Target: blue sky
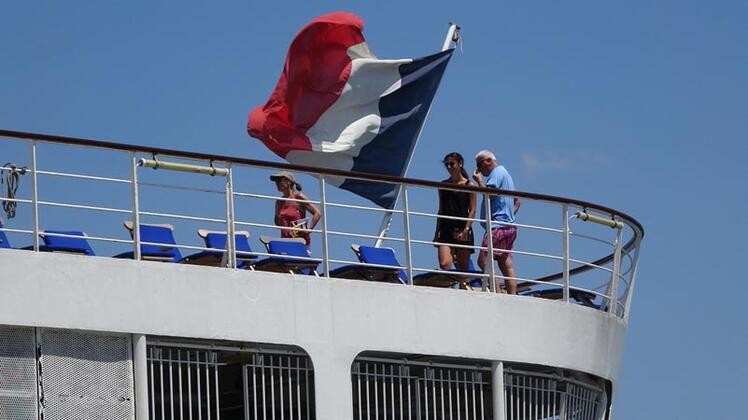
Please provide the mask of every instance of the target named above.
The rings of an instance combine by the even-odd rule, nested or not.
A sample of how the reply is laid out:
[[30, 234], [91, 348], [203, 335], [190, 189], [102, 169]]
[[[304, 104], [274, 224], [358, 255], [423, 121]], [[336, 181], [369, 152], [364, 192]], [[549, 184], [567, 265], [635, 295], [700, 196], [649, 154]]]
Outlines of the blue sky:
[[338, 10], [349, 10], [364, 18], [366, 38], [374, 54], [387, 58], [418, 57], [440, 49], [449, 20], [461, 24], [464, 43], [447, 70], [409, 173], [414, 178], [441, 179], [444, 175], [439, 159], [453, 149], [469, 157], [482, 148], [490, 147], [513, 174], [519, 190], [572, 197], [619, 209], [639, 219], [647, 230], [615, 410], [616, 419], [691, 419], [740, 417], [741, 400], [748, 389], [746, 306], [742, 291], [747, 229], [746, 167], [748, 122], [748, 4], [738, 1], [510, 2], [410, 2], [382, 0], [375, 2], [99, 2], [16, 2], [4, 4], [0, 16], [0, 128], [65, 135], [268, 160], [278, 159], [244, 132], [247, 111], [265, 101], [278, 77], [289, 42], [301, 26], [316, 15]]

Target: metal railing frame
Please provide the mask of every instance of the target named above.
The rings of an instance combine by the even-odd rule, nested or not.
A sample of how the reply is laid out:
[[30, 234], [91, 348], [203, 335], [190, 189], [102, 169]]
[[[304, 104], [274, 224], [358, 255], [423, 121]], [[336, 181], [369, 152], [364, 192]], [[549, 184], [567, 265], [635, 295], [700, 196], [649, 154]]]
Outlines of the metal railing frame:
[[[584, 201], [528, 192], [495, 190], [473, 186], [453, 186], [438, 182], [312, 167], [150, 147], [129, 145], [103, 141], [6, 130], [0, 130], [0, 136], [30, 142], [31, 200], [13, 199], [17, 202], [30, 203], [32, 208], [33, 249], [39, 251], [39, 207], [43, 205], [109, 212], [131, 213], [134, 225], [132, 242], [135, 258], [139, 260], [141, 241], [139, 229], [142, 215], [221, 223], [225, 223], [228, 235], [226, 267], [236, 268], [235, 233], [237, 226], [279, 227], [236, 220], [234, 202], [236, 197], [278, 199], [274, 197], [234, 191], [232, 171], [236, 165], [256, 168], [290, 170], [314, 174], [320, 178], [320, 200], [293, 200], [317, 204], [322, 207], [321, 229], [309, 230], [322, 236], [324, 273], [329, 273], [330, 262], [350, 262], [343, 260], [330, 260], [328, 242], [331, 235], [377, 239], [378, 236], [335, 231], [329, 229], [326, 208], [333, 207], [403, 214], [404, 238], [386, 238], [405, 243], [405, 264], [401, 268], [407, 270], [411, 284], [415, 271], [434, 272], [446, 272], [413, 267], [411, 243], [435, 243], [411, 239], [410, 216], [442, 217], [434, 214], [409, 211], [408, 190], [410, 186], [479, 193], [483, 195], [486, 208], [486, 220], [453, 218], [457, 219], [479, 221], [490, 228], [490, 196], [500, 195], [523, 198], [562, 206], [562, 229], [539, 226], [512, 224], [520, 227], [562, 233], [562, 254], [558, 256], [514, 250], [516, 254], [562, 260], [561, 272], [534, 279], [514, 279], [539, 284], [561, 280], [563, 288], [563, 300], [569, 302], [571, 289], [586, 290], [571, 285], [571, 276], [593, 269], [611, 271], [608, 293], [604, 294], [589, 291], [609, 299], [607, 311], [617, 316], [628, 318], [641, 241], [645, 232], [637, 220], [619, 211]], [[153, 168], [161, 166], [175, 170], [225, 176], [226, 220], [193, 216], [144, 211], [140, 209], [138, 171], [143, 162], [155, 162]], [[54, 143], [72, 146], [99, 148], [127, 152], [130, 158], [131, 172], [129, 180], [114, 178], [39, 170], [37, 159], [37, 146], [41, 143]], [[40, 201], [38, 195], [38, 175], [66, 177], [70, 178], [131, 184], [131, 209], [127, 210], [50, 201]], [[392, 210], [330, 202], [326, 196], [327, 176], [351, 178], [399, 185], [403, 193], [403, 210]], [[591, 262], [580, 261], [571, 257], [569, 238], [574, 235], [569, 226], [569, 206], [583, 209], [575, 215], [585, 214], [583, 220], [608, 225], [617, 230], [613, 253]], [[496, 275], [492, 257], [487, 262], [483, 278], [483, 289], [498, 291], [497, 279], [506, 281], [506, 277]], [[156, 158], [170, 157], [178, 159], [209, 163], [210, 167], [160, 161]], [[486, 247], [473, 247], [493, 256], [493, 241], [489, 240]], [[623, 244], [623, 225], [631, 229], [631, 238]], [[624, 255], [631, 261], [625, 273], [621, 273], [621, 264]], [[117, 242], [129, 242], [112, 238], [88, 237], [93, 240]], [[628, 286], [620, 299], [618, 289], [619, 281]], [[182, 249], [215, 250], [210, 248], [180, 245]], [[138, 159], [138, 155], [150, 155], [154, 160]], [[576, 235], [605, 243], [609, 242], [585, 235]], [[215, 168], [216, 163], [224, 164], [224, 168]], [[612, 262], [613, 268], [609, 269], [603, 266]], [[571, 263], [579, 265], [571, 269]], [[199, 191], [221, 193], [211, 190]], [[8, 231], [21, 231], [3, 228]]]

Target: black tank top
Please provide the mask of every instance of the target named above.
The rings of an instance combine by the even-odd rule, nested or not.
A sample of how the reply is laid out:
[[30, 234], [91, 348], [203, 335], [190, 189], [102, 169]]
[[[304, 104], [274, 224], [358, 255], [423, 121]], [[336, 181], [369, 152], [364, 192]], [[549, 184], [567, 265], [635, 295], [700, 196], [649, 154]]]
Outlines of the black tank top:
[[[464, 192], [449, 190], [445, 190], [439, 189], [439, 201], [440, 215], [459, 217], [467, 217], [470, 200], [470, 196], [468, 192]], [[460, 225], [464, 226], [466, 222], [462, 221], [447, 219], [439, 219], [439, 224], [456, 225]], [[471, 181], [467, 180], [462, 185], [469, 185]], [[448, 179], [442, 182], [448, 182]]]

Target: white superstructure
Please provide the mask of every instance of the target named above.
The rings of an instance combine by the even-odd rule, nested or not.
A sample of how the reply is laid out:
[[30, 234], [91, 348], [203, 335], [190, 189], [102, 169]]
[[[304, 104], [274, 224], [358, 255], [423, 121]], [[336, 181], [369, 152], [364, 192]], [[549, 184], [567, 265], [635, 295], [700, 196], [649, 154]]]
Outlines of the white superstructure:
[[[139, 253], [141, 237], [130, 238], [122, 222], [173, 224], [183, 255], [207, 250], [192, 229], [200, 226], [231, 232], [250, 230], [252, 248], [261, 258], [270, 257], [255, 238], [279, 232], [272, 224], [273, 193], [265, 191], [268, 172], [287, 165], [2, 131], [0, 150], [17, 165], [28, 168], [14, 197], [4, 201], [17, 203], [16, 218], [2, 224], [12, 248], [0, 248], [0, 418], [98, 418], [447, 419], [600, 419], [608, 415], [621, 359], [642, 232], [640, 224], [626, 215], [590, 203], [526, 193], [515, 193], [524, 198], [515, 257], [525, 297], [493, 292], [485, 274], [482, 287], [466, 290], [344, 279], [324, 275], [337, 266], [356, 263], [350, 243], [372, 243], [381, 213], [343, 193], [305, 181], [305, 191], [326, 216], [314, 234], [310, 257], [320, 258], [319, 276], [232, 268], [238, 261], [224, 256], [219, 267], [105, 257], [127, 249]], [[408, 197], [397, 211], [389, 240], [409, 280], [437, 266], [432, 242], [436, 183], [398, 179]], [[52, 229], [85, 231], [96, 256], [46, 250], [38, 235]], [[139, 159], [186, 163], [196, 173], [198, 167], [227, 168], [225, 177], [138, 167]], [[60, 188], [54, 183], [70, 181], [85, 186]], [[56, 154], [65, 154], [65, 162], [57, 167]], [[338, 174], [318, 170], [319, 179]], [[230, 240], [227, 249], [240, 249]], [[483, 232], [476, 222], [476, 236]]]

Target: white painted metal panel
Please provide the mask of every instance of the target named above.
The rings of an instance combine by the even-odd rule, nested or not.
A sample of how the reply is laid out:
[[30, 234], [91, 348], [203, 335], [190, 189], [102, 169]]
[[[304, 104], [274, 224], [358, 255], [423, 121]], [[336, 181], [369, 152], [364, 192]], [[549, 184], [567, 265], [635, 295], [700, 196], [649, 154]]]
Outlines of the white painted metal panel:
[[370, 282], [183, 265], [9, 250], [0, 250], [0, 264], [8, 275], [1, 280], [6, 293], [0, 294], [0, 322], [16, 325], [39, 326], [250, 342], [297, 345], [309, 354], [318, 373], [315, 377], [318, 418], [341, 411], [352, 412], [350, 367], [356, 355], [364, 351], [427, 354], [492, 361], [518, 362], [571, 369], [611, 380], [614, 386], [620, 363], [626, 324], [619, 318], [595, 309], [537, 298], [421, 287], [412, 287]]
[[0, 326], [0, 419], [36, 420], [38, 416], [38, 408], [36, 358], [36, 351], [34, 329], [25, 327]]
[[134, 419], [133, 371], [130, 336], [81, 332], [77, 331], [52, 329], [40, 329], [40, 347], [41, 387], [43, 394], [43, 418], [60, 419]]

